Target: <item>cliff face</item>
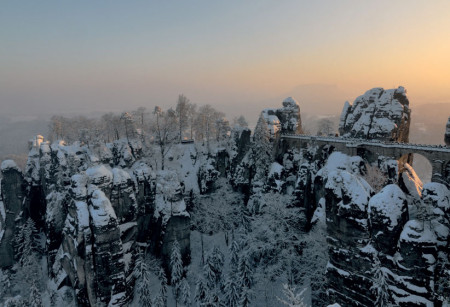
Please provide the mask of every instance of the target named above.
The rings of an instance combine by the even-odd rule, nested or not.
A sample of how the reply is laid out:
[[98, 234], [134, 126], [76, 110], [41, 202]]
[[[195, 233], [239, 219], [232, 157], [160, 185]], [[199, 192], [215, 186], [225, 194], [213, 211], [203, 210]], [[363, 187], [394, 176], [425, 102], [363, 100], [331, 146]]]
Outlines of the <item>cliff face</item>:
[[1, 181], [1, 197], [2, 201], [0, 201], [0, 267], [10, 267], [14, 262], [14, 254], [12, 241], [14, 237], [15, 230], [19, 215], [22, 209], [22, 204], [26, 194], [25, 187], [25, 182], [20, 170], [12, 160], [4, 160], [1, 165], [1, 171], [3, 179]]
[[446, 145], [449, 146], [450, 146], [450, 116], [448, 120], [449, 121], [447, 121], [445, 133], [444, 140]]
[[356, 98], [353, 104], [345, 103], [340, 119], [339, 130], [340, 135], [350, 137], [372, 139], [378, 139], [386, 141], [401, 142], [408, 142], [409, 138], [409, 130], [411, 119], [411, 112], [409, 108], [409, 101], [406, 95], [406, 90], [402, 87], [386, 90], [382, 88], [375, 88]]

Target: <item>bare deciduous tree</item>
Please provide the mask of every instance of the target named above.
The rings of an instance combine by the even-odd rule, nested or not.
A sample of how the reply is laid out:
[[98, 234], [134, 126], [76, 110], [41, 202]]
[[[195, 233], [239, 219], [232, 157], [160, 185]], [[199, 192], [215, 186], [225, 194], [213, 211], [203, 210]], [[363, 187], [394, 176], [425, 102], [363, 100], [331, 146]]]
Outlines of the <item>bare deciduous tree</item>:
[[317, 134], [319, 135], [323, 135], [327, 136], [331, 134], [335, 131], [334, 123], [328, 118], [322, 118], [318, 123], [318, 130]]
[[165, 157], [178, 137], [177, 130], [177, 124], [175, 112], [173, 109], [169, 109], [169, 110], [165, 112], [158, 106], [156, 106], [153, 113], [155, 116], [155, 124], [154, 129], [155, 143], [159, 146], [160, 150], [161, 158], [161, 169], [164, 170]]

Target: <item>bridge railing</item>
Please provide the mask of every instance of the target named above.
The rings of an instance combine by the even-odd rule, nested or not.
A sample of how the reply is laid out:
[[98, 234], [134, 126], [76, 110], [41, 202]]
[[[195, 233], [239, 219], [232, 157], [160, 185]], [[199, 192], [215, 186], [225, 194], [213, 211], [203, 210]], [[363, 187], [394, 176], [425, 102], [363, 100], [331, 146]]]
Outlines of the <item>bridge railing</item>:
[[340, 143], [345, 143], [352, 146], [364, 145], [368, 145], [384, 147], [395, 148], [411, 149], [420, 150], [425, 150], [427, 151], [434, 150], [442, 152], [450, 152], [450, 147], [443, 145], [418, 144], [408, 143], [390, 142], [378, 140], [372, 140], [357, 138], [351, 138], [339, 136], [339, 137], [330, 136], [326, 137], [320, 136], [315, 136], [300, 134], [293, 134], [285, 133], [281, 134], [281, 138], [293, 138], [309, 140], [314, 141], [335, 142]]

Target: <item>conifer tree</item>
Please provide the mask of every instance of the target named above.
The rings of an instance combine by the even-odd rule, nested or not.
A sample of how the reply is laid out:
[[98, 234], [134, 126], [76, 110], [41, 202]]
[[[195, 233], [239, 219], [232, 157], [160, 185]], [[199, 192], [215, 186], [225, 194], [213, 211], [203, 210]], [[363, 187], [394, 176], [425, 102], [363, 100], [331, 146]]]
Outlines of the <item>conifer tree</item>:
[[41, 294], [37, 286], [36, 281], [34, 281], [31, 286], [30, 288], [30, 292], [28, 302], [30, 307], [43, 307], [42, 299]]
[[244, 286], [242, 289], [239, 302], [239, 306], [242, 307], [249, 307], [251, 302], [252, 292], [247, 286]]
[[380, 261], [377, 255], [374, 258], [373, 269], [372, 267], [373, 280], [373, 284], [370, 289], [373, 291], [376, 296], [376, 306], [387, 306], [389, 299], [389, 290], [387, 280], [386, 272], [384, 271]]
[[233, 307], [238, 307], [240, 302], [240, 291], [239, 286], [236, 282], [234, 278], [234, 276], [228, 276], [228, 277], [225, 282], [224, 290], [225, 294], [225, 302], [226, 306]]
[[5, 307], [29, 307], [29, 306], [28, 302], [21, 297], [19, 296], [15, 296], [17, 297], [11, 298], [5, 301], [4, 306]]
[[150, 291], [151, 283], [151, 271], [149, 265], [146, 263], [144, 255], [140, 254], [139, 255], [136, 261], [136, 265], [134, 271], [134, 275], [137, 280], [136, 288], [140, 306], [148, 307], [152, 307], [152, 299]]
[[160, 281], [160, 288], [159, 293], [156, 297], [154, 301], [154, 305], [157, 307], [165, 307], [167, 304], [167, 279], [165, 273], [163, 269], [158, 270], [158, 278]]
[[214, 274], [214, 282], [216, 285], [220, 285], [222, 274], [224, 262], [224, 256], [222, 252], [220, 250], [218, 246], [214, 246], [214, 247], [209, 257], [207, 262]]
[[189, 284], [185, 278], [181, 281], [179, 288], [180, 288], [180, 295], [181, 301], [186, 307], [191, 305], [191, 301], [190, 292], [191, 292]]
[[249, 260], [247, 256], [245, 255], [244, 255], [240, 258], [239, 263], [238, 273], [239, 283], [242, 289], [243, 288], [245, 287], [249, 289], [253, 286], [253, 279], [252, 274], [253, 274]]
[[286, 299], [282, 299], [278, 298], [279, 301], [285, 305], [289, 307], [305, 307], [309, 306], [304, 302], [304, 294], [307, 288], [306, 288], [301, 291], [297, 293], [296, 292], [296, 287], [292, 288], [287, 284], [283, 284], [283, 289], [282, 291]]
[[205, 280], [201, 277], [197, 280], [196, 285], [195, 292], [195, 296], [194, 298], [197, 303], [201, 306], [202, 305], [206, 302], [207, 298], [207, 288]]
[[231, 245], [230, 250], [230, 267], [231, 271], [235, 273], [238, 271], [239, 259], [239, 254], [238, 254], [240, 249], [239, 246], [239, 244], [234, 240]]
[[180, 298], [180, 285], [183, 274], [183, 267], [181, 255], [179, 245], [177, 241], [175, 240], [172, 246], [172, 250], [170, 258], [171, 272], [171, 283], [174, 295], [176, 302], [177, 303]]
[[38, 233], [34, 222], [30, 217], [26, 222], [19, 231], [15, 238], [16, 256], [17, 254], [18, 261], [21, 266], [25, 266], [31, 264], [33, 261], [33, 253], [38, 252], [38, 246], [37, 242], [38, 238]]

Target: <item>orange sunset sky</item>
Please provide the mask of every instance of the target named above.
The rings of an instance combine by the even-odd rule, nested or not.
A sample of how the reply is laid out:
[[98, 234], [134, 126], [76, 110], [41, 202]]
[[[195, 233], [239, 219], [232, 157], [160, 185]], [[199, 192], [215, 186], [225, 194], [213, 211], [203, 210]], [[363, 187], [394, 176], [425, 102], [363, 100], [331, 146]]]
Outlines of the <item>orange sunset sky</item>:
[[345, 100], [352, 100], [372, 87], [392, 88], [403, 84], [407, 90], [412, 106], [429, 103], [450, 103], [450, 1], [264, 1], [87, 1], [65, 2], [45, 1], [4, 1], [0, 9], [0, 103], [3, 114], [82, 113], [120, 111], [141, 106], [151, 107], [157, 104], [166, 108], [175, 104], [178, 94], [182, 93], [198, 104], [208, 103], [224, 111], [231, 117], [242, 114], [250, 117], [264, 107], [277, 106], [284, 97], [293, 95], [300, 103], [303, 112], [318, 114], [338, 114]]

